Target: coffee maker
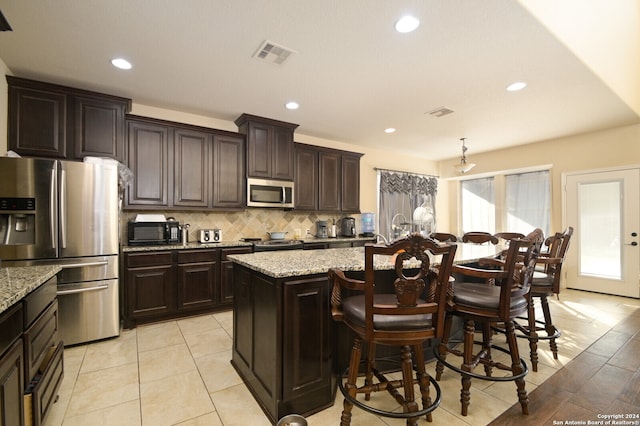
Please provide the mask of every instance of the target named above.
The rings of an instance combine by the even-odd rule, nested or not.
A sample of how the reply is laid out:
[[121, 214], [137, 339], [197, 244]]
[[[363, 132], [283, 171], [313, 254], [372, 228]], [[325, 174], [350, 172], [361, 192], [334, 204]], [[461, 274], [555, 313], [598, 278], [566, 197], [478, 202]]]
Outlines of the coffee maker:
[[316, 223], [316, 237], [319, 238], [328, 238], [328, 222], [325, 220], [317, 220]]
[[341, 219], [341, 235], [344, 237], [356, 237], [356, 222], [355, 218], [351, 217], [345, 217]]

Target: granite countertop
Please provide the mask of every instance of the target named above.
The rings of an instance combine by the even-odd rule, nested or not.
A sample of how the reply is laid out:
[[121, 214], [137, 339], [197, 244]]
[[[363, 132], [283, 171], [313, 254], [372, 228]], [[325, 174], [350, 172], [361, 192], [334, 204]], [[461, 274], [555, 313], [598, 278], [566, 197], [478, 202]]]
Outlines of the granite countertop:
[[222, 241], [222, 242], [202, 244], [197, 242], [192, 242], [185, 245], [181, 244], [167, 245], [139, 246], [122, 246], [122, 252], [139, 252], [152, 251], [175, 250], [204, 249], [226, 248], [233, 247], [251, 247], [254, 245], [250, 242], [238, 241]]
[[43, 266], [5, 267], [0, 268], [0, 314], [25, 297], [29, 293], [54, 276], [61, 270], [61, 267], [56, 265], [47, 265]]
[[[364, 271], [364, 247], [342, 248], [320, 250], [307, 250], [273, 251], [233, 255], [228, 256], [228, 258], [241, 265], [275, 278], [279, 278], [326, 273], [331, 268], [338, 268], [344, 271]], [[391, 256], [376, 255], [374, 265], [375, 270], [391, 270], [394, 266]], [[407, 267], [419, 267], [420, 263], [415, 260]]]
[[[234, 262], [274, 278], [281, 278], [326, 273], [331, 268], [338, 268], [344, 271], [364, 271], [364, 247], [357, 247], [353, 248], [341, 248], [318, 250], [271, 251], [245, 254], [231, 255], [227, 257]], [[500, 252], [501, 247], [471, 244], [457, 243], [458, 249], [453, 263], [462, 264], [476, 261], [483, 257], [492, 256]], [[393, 256], [376, 255], [374, 259], [374, 270], [390, 270], [394, 268]], [[414, 258], [406, 262], [405, 268], [418, 268], [421, 263]]]
[[[253, 247], [253, 242], [240, 241], [236, 240], [234, 241], [223, 241], [215, 243], [209, 243], [203, 244], [196, 242], [191, 242], [186, 245], [181, 244], [167, 245], [137, 246], [122, 246], [122, 252], [140, 252], [151, 251], [174, 250], [203, 249], [228, 248], [231, 247]], [[338, 237], [336, 238], [311, 238], [300, 240], [304, 243], [330, 243], [339, 242], [362, 241], [371, 241], [374, 237]]]

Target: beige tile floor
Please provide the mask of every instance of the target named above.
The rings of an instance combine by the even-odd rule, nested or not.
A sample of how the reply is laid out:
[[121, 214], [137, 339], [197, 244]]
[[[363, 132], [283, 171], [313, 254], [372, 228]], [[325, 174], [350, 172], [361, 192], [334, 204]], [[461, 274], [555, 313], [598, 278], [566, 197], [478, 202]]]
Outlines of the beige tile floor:
[[[232, 341], [232, 312], [226, 312], [142, 326], [122, 332], [118, 338], [64, 349], [65, 376], [59, 392], [59, 398], [44, 426], [106, 425], [134, 426], [187, 425], [193, 426], [208, 425], [266, 425], [270, 424], [230, 364]], [[640, 306], [638, 300], [563, 289], [560, 301], [552, 300], [552, 315], [564, 333], [559, 342], [560, 354], [558, 361], [552, 358], [546, 342], [541, 342], [539, 372], [529, 372], [526, 378], [528, 391], [532, 390], [601, 336], [623, 318]], [[488, 423], [517, 401], [514, 383], [472, 381], [471, 404], [467, 418], [459, 414], [459, 376], [448, 370], [440, 383], [443, 395], [442, 404], [433, 414], [433, 425], [478, 425]], [[308, 417], [309, 425], [338, 425], [343, 399], [338, 391], [335, 406]], [[352, 425], [404, 425], [405, 421], [376, 417], [354, 407]], [[529, 354], [526, 340], [519, 339], [522, 355], [527, 360]], [[434, 374], [434, 363], [428, 365], [429, 373]], [[392, 400], [381, 391], [377, 396]]]

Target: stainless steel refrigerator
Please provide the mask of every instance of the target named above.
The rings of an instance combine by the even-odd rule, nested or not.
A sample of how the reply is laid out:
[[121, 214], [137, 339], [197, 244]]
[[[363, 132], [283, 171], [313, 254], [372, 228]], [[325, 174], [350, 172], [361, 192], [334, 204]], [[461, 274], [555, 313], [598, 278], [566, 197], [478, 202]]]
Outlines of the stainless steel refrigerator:
[[27, 158], [0, 158], [0, 258], [3, 266], [21, 266], [56, 263], [64, 268], [58, 276], [59, 327], [65, 346], [119, 335], [118, 276], [118, 168], [114, 165]]

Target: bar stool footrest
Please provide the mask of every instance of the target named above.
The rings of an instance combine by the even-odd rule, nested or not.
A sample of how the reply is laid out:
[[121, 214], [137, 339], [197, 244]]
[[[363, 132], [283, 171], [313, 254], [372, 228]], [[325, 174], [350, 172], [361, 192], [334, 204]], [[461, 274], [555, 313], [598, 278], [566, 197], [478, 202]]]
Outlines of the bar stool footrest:
[[[437, 345], [433, 350], [434, 355], [437, 361], [441, 363], [450, 369], [467, 376], [483, 380], [501, 382], [514, 381], [525, 377], [528, 373], [528, 367], [525, 361], [521, 357], [520, 360], [523, 369], [522, 373], [515, 375], [503, 377], [499, 376], [488, 376], [473, 372], [474, 371], [467, 371], [448, 362], [440, 356]], [[490, 345], [491, 349], [497, 350], [510, 355], [510, 351], [494, 344]], [[460, 341], [456, 342], [450, 341], [449, 344], [454, 343], [463, 343]], [[474, 344], [481, 344], [482, 342], [475, 341]]]
[[[345, 399], [354, 405], [370, 413], [384, 417], [404, 419], [424, 416], [434, 411], [441, 404], [441, 390], [439, 385], [431, 375], [427, 374], [430, 385], [432, 385], [435, 390], [436, 396], [432, 398], [432, 402], [430, 406], [418, 411], [410, 412], [392, 412], [378, 409], [366, 404], [359, 400], [350, 396], [344, 385], [344, 379], [349, 375], [349, 368], [347, 367], [344, 371], [338, 383], [339, 388]], [[396, 366], [398, 362], [384, 359], [376, 359], [376, 363], [392, 363]], [[367, 361], [365, 360], [361, 361], [361, 365]]]
[[[548, 335], [538, 335], [534, 338], [528, 334], [529, 330], [528, 325], [524, 326], [514, 321], [515, 329], [518, 332], [515, 334], [517, 338], [543, 340], [548, 340], [555, 339], [559, 338], [562, 334], [561, 330], [554, 325], [552, 325], [555, 333]], [[536, 324], [541, 324], [541, 326], [536, 328], [536, 331], [546, 331], [546, 323], [541, 320], [536, 320]], [[495, 331], [500, 333], [505, 334], [505, 329], [496, 326], [492, 326], [491, 329]], [[522, 320], [527, 320], [527, 317], [517, 317], [517, 319]]]

